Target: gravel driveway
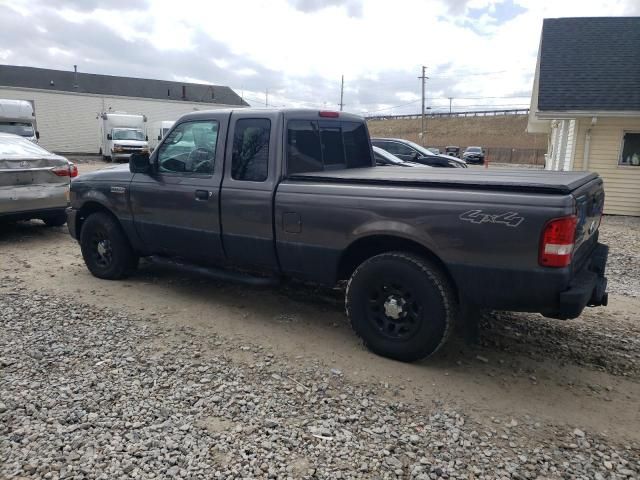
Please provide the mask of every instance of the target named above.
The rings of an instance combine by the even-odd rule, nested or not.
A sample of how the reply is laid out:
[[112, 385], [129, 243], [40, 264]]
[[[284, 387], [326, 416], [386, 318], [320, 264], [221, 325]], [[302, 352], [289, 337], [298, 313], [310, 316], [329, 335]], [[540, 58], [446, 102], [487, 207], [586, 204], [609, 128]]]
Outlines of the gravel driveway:
[[[456, 339], [433, 359], [408, 366], [371, 355], [356, 341], [345, 320], [341, 293], [292, 285], [267, 290], [240, 286], [143, 264], [137, 274], [123, 282], [104, 282], [89, 275], [77, 247], [63, 228], [49, 229], [33, 221], [0, 230], [0, 479], [239, 478], [494, 479], [640, 479], [640, 238], [640, 219], [606, 216], [600, 238], [610, 246], [608, 274], [611, 295], [609, 308], [587, 309], [579, 319], [563, 322], [523, 313], [485, 313], [482, 323], [480, 345], [469, 346]], [[80, 163], [81, 169], [101, 168], [101, 163]]]
[[126, 478], [404, 478], [427, 479], [447, 478], [482, 479], [507, 478], [636, 478], [640, 471], [638, 444], [617, 444], [609, 439], [574, 429], [550, 426], [533, 420], [495, 417], [480, 425], [442, 404], [424, 405], [404, 403], [380, 394], [375, 386], [364, 386], [348, 382], [340, 371], [319, 367], [299, 370], [280, 362], [273, 354], [265, 354], [260, 346], [240, 346], [246, 361], [233, 360], [230, 356], [236, 349], [214, 337], [204, 338], [189, 328], [169, 332], [156, 321], [51, 296], [2, 293], [0, 297], [0, 348], [2, 355], [0, 362], [0, 478], [98, 478], [103, 479]]

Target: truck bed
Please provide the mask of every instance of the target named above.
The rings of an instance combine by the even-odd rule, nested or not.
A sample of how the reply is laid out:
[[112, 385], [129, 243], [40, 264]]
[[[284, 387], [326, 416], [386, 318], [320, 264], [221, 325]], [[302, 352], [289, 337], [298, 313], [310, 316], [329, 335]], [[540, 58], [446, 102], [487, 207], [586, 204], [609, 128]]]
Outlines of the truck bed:
[[437, 188], [449, 188], [453, 187], [471, 189], [492, 190], [557, 194], [568, 194], [599, 177], [595, 173], [574, 171], [569, 172], [517, 169], [496, 169], [490, 170], [478, 169], [434, 168], [430, 169], [386, 167], [367, 168], [336, 170], [290, 175], [288, 179], [297, 181], [343, 183], [353, 183], [410, 186], [427, 186]]

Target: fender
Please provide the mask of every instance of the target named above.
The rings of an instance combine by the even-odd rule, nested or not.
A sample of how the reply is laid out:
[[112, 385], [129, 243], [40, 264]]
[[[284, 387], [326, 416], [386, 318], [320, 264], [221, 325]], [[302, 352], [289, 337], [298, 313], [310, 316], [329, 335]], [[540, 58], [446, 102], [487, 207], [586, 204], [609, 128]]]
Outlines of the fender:
[[129, 202], [129, 183], [113, 182], [114, 184], [104, 184], [86, 183], [79, 182], [72, 185], [75, 197], [72, 201], [72, 208], [76, 210], [81, 211], [86, 205], [91, 203], [99, 205], [114, 215], [122, 227], [132, 246], [136, 251], [143, 252], [145, 251], [144, 243], [141, 241], [135, 228]]

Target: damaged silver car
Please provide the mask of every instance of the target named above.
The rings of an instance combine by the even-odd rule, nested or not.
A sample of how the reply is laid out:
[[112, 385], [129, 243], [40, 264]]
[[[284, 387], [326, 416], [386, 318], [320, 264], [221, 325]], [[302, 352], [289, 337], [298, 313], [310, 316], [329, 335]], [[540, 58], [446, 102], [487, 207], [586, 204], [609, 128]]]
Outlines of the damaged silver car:
[[0, 223], [21, 220], [41, 219], [47, 226], [62, 226], [66, 221], [65, 210], [69, 203], [69, 192], [70, 180], [78, 174], [77, 167], [65, 158], [50, 152], [24, 138], [14, 134], [0, 133]]

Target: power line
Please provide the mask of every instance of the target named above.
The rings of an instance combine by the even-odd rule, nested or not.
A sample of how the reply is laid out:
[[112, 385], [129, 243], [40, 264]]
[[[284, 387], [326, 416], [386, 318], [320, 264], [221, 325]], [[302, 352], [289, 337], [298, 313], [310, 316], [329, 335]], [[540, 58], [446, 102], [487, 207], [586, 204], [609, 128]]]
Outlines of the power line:
[[409, 102], [407, 103], [394, 106], [370, 111], [362, 112], [362, 114], [374, 113], [382, 111], [390, 110], [410, 105], [412, 105], [421, 101], [422, 100], [414, 100], [416, 101]]

